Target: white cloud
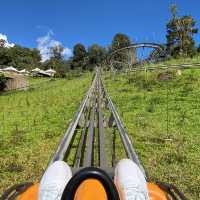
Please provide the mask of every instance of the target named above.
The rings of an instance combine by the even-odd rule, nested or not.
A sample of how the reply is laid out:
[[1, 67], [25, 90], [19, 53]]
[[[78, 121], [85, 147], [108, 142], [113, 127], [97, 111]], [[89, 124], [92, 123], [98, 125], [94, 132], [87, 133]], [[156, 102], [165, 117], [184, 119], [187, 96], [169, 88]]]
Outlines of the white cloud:
[[[44, 36], [38, 38], [37, 40], [38, 46], [37, 46], [39, 50], [42, 57], [42, 62], [43, 62], [49, 59], [50, 57], [50, 48], [58, 45], [62, 45], [63, 47], [62, 43], [54, 39], [53, 40], [53, 36], [54, 34], [52, 30], [49, 30], [47, 34]], [[64, 47], [63, 54], [64, 57], [67, 58], [71, 56], [72, 54], [72, 53], [71, 49], [70, 49], [66, 47]]]
[[0, 33], [0, 39], [3, 39], [5, 41], [5, 45], [4, 46], [8, 48], [12, 47], [16, 44], [12, 43], [9, 43], [8, 40], [7, 36], [3, 34]]

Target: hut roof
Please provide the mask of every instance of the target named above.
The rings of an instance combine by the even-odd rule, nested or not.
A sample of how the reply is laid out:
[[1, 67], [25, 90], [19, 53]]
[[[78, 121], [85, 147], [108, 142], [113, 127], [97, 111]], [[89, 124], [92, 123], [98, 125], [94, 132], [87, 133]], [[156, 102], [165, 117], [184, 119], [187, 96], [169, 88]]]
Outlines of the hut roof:
[[2, 69], [2, 71], [7, 71], [18, 72], [16, 73], [20, 72], [15, 68], [11, 66], [9, 67], [5, 67], [7, 68]]
[[26, 69], [21, 70], [18, 72], [22, 73], [25, 73], [26, 71]]
[[42, 75], [49, 76], [51, 76], [49, 73], [43, 70], [40, 70], [38, 73]]
[[24, 70], [20, 70], [19, 73], [28, 73], [26, 74], [31, 73], [26, 69], [22, 69]]
[[40, 72], [41, 70], [42, 69], [36, 68], [30, 71], [35, 72]]
[[56, 71], [50, 68], [51, 69], [46, 70], [47, 73], [56, 73]]
[[3, 73], [5, 77], [9, 79], [20, 78], [20, 79], [24, 77], [24, 76], [18, 74], [14, 74], [7, 72], [5, 72]]

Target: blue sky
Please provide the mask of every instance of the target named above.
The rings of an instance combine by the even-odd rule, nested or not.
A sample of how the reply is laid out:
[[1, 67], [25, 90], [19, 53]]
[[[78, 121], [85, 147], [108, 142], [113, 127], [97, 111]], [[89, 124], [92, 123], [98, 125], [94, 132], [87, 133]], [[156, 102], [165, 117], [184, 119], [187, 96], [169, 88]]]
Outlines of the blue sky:
[[[156, 42], [165, 42], [165, 25], [170, 16], [169, 7], [171, 3], [176, 3], [178, 7], [179, 15], [192, 15], [197, 22], [197, 27], [200, 28], [200, 0], [122, 0], [39, 0], [0, 0], [1, 9], [0, 16], [1, 20], [0, 29], [0, 33], [7, 36], [9, 42], [29, 47], [38, 47], [40, 41], [41, 43], [42, 38], [48, 40], [46, 45], [52, 42], [52, 44], [59, 42], [66, 47], [66, 53], [70, 53], [70, 49], [72, 49], [74, 44], [80, 42], [87, 46], [96, 43], [106, 46], [110, 43], [114, 34], [118, 32], [122, 32], [128, 35], [135, 42], [151, 41]], [[194, 39], [200, 44], [200, 33]]]

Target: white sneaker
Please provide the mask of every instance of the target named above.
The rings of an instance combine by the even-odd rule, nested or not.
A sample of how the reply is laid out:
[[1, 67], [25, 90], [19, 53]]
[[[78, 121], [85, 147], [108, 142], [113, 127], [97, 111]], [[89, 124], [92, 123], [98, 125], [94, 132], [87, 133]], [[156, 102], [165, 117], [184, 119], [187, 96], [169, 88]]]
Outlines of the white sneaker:
[[71, 178], [72, 176], [72, 172], [70, 167], [65, 162], [61, 161], [56, 161], [49, 167], [43, 176], [40, 183], [39, 190], [39, 197], [38, 195], [39, 200], [60, 200], [62, 196], [64, 190], [68, 182]]
[[147, 185], [145, 178], [139, 167], [131, 160], [127, 159], [122, 159], [117, 165], [115, 169], [115, 174], [114, 181], [119, 193], [120, 197], [121, 200], [149, 200], [148, 194]]

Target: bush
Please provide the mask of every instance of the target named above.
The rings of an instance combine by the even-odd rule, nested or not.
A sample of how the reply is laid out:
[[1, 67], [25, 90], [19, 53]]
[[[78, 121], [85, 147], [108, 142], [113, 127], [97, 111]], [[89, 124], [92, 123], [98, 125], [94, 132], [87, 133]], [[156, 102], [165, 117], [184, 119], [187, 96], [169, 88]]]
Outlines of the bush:
[[60, 68], [56, 70], [58, 71], [57, 72], [55, 76], [55, 77], [60, 78], [66, 78], [66, 73], [65, 69], [61, 68]]
[[2, 74], [0, 74], [0, 91], [3, 91], [5, 89], [6, 85], [6, 77]]

